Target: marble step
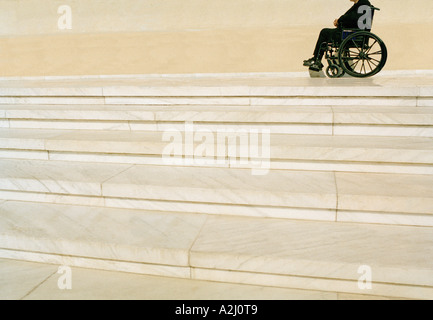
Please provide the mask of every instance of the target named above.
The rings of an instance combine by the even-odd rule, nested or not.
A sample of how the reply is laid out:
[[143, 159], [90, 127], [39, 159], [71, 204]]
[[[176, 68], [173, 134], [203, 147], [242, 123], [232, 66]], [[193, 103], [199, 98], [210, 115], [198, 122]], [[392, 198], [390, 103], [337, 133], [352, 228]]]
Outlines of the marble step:
[[74, 105], [85, 104], [110, 105], [122, 104], [133, 105], [236, 105], [251, 106], [266, 105], [353, 106], [361, 105], [404, 106], [420, 107], [425, 106], [433, 107], [433, 82], [431, 76], [393, 77], [381, 77], [366, 81], [362, 79], [314, 79], [299, 77], [286, 77], [276, 74], [263, 77], [256, 74], [245, 74], [241, 77], [214, 75], [183, 75], [152, 77], [122, 77], [100, 78], [77, 77], [73, 79], [59, 78], [9, 79], [5, 78], [0, 80], [0, 104], [70, 104]]
[[433, 107], [367, 106], [363, 105], [353, 106], [213, 106], [200, 105], [172, 106], [167, 105], [155, 106], [143, 106], [118, 105], [114, 106], [100, 105], [17, 105], [0, 105], [0, 128], [10, 128], [99, 130], [140, 131], [162, 131], [174, 128], [180, 130], [184, 129], [185, 122], [193, 123], [198, 129], [215, 130], [224, 129], [233, 131], [249, 129], [268, 129], [275, 133], [300, 134], [353, 135], [410, 136], [422, 136], [433, 137]]
[[249, 169], [142, 165], [23, 160], [0, 160], [0, 199], [84, 205], [177, 212], [264, 217], [311, 220], [395, 224], [404, 225], [433, 226], [433, 175], [422, 175], [309, 171], [281, 170], [270, 170], [262, 176]]
[[[0, 129], [0, 158], [93, 162], [142, 164], [198, 166], [242, 168], [257, 168], [261, 166], [272, 169], [331, 171], [378, 172], [418, 174], [433, 174], [433, 139], [424, 137], [324, 136], [271, 134], [260, 132], [254, 135], [247, 132], [233, 133], [214, 133], [203, 140], [199, 131], [191, 133], [179, 132], [150, 132], [110, 131], [15, 129]], [[171, 158], [168, 154], [179, 147], [179, 154]], [[254, 137], [257, 137], [257, 153], [253, 149]], [[209, 150], [207, 154], [201, 152], [203, 145]]]
[[326, 222], [296, 221], [196, 214], [174, 213], [25, 202], [6, 201], [0, 204], [0, 257], [5, 258], [40, 262], [68, 266], [121, 271], [161, 276], [301, 289], [414, 299], [433, 299], [433, 228]]
[[425, 76], [399, 77], [391, 76], [365, 80], [348, 78], [344, 79], [313, 79], [305, 77], [286, 77], [276, 74], [263, 77], [257, 74], [245, 74], [241, 77], [228, 77], [224, 74], [192, 75], [177, 75], [154, 77], [143, 77], [139, 76], [126, 78], [122, 77], [100, 78], [77, 77], [68, 79], [59, 77], [55, 78], [13, 79], [4, 78], [0, 80], [0, 97], [32, 97], [36, 96], [45, 97], [231, 97], [262, 96], [301, 97], [321, 96], [326, 97], [433, 97], [433, 82], [431, 76]]

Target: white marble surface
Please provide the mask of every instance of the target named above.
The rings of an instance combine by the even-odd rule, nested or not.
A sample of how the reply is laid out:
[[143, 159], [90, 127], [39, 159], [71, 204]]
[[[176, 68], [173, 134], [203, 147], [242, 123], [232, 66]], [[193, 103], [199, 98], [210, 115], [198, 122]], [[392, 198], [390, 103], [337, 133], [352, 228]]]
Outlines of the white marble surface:
[[[366, 296], [341, 294], [336, 292], [325, 292], [301, 290], [286, 288], [275, 288], [263, 286], [242, 285], [230, 283], [222, 283], [165, 277], [90, 269], [78, 267], [71, 267], [73, 279], [72, 290], [59, 290], [57, 283], [60, 274], [56, 274], [58, 265], [54, 265], [6, 259], [0, 259], [0, 274], [4, 275], [0, 288], [0, 299], [47, 300], [139, 300], [219, 300], [223, 299], [234, 300], [337, 300], [366, 299]], [[374, 299], [390, 299], [386, 297], [370, 297]]]
[[0, 149], [13, 149], [42, 150], [46, 150], [45, 141], [50, 138], [54, 137], [61, 134], [62, 132], [55, 131], [39, 130], [36, 133], [32, 130], [9, 130], [11, 129], [4, 130], [0, 129]]
[[109, 260], [126, 261], [187, 267], [189, 262], [189, 249], [206, 219], [204, 215], [180, 213], [164, 214], [151, 212], [119, 209], [112, 209], [97, 207], [73, 206], [33, 203], [7, 202], [0, 206], [2, 221], [0, 225], [1, 243], [0, 247], [9, 249], [79, 257], [95, 258]]
[[47, 193], [80, 195], [93, 196], [101, 196], [101, 183], [130, 167], [130, 165], [115, 164], [91, 164], [72, 162], [34, 161], [36, 160], [0, 160], [0, 166], [2, 169], [0, 172], [0, 189], [4, 190]]
[[54, 265], [47, 265], [25, 262], [10, 260], [0, 259], [0, 300], [17, 300], [23, 298], [32, 289], [36, 287], [57, 271], [57, 267]]
[[49, 160], [49, 158], [48, 151], [38, 150], [24, 150], [0, 149], [0, 158], [5, 159], [17, 159], [38, 160]]
[[[145, 165], [114, 164], [24, 160], [0, 160], [1, 167], [0, 180], [2, 199], [29, 200], [45, 202], [70, 203], [78, 204], [82, 201], [89, 205], [96, 205], [170, 211], [199, 212], [214, 214], [228, 214], [326, 220], [334, 220], [336, 210], [359, 212], [382, 214], [385, 222], [387, 214], [393, 213], [406, 215], [401, 221], [409, 221], [414, 214], [414, 224], [419, 225], [422, 215], [433, 215], [432, 175], [418, 174], [401, 174], [336, 172], [306, 171], [282, 170], [272, 170], [265, 176], [254, 176], [249, 169]], [[390, 222], [395, 219], [390, 216]]]
[[[0, 204], [2, 219], [0, 223], [0, 257], [72, 266], [174, 277], [315, 290], [422, 299], [433, 297], [433, 228], [326, 222], [296, 221], [243, 217], [207, 216], [195, 214], [158, 212], [118, 209], [108, 209], [80, 206], [71, 206], [8, 201]], [[372, 290], [359, 290], [357, 282], [360, 277], [359, 266], [370, 265], [372, 272]]]
[[336, 181], [338, 192], [338, 209], [343, 210], [383, 212], [408, 213], [429, 214], [433, 214], [433, 175], [427, 175], [382, 174], [376, 173], [365, 174], [357, 173], [342, 173], [336, 172]]
[[165, 265], [144, 263], [140, 263], [128, 261], [106, 260], [107, 259], [80, 257], [57, 254], [50, 254], [38, 252], [31, 252], [19, 250], [0, 249], [0, 257], [6, 259], [10, 259], [35, 262], [47, 264], [53, 264], [59, 266], [79, 267], [83, 268], [112, 271], [159, 276], [173, 278], [180, 278], [189, 279], [191, 271], [189, 267]]
[[382, 224], [397, 225], [416, 226], [433, 227], [433, 215], [429, 214], [399, 213], [385, 213], [382, 211], [375, 212], [350, 211], [341, 210], [340, 208], [337, 213], [337, 217], [336, 221], [342, 222], [365, 223]]
[[369, 225], [344, 223], [267, 220], [248, 218], [234, 218], [210, 217], [191, 250], [190, 262], [192, 267], [216, 270], [255, 272], [270, 274], [348, 280], [359, 280], [358, 268], [363, 265], [371, 266], [374, 282], [428, 286], [433, 286], [433, 258], [433, 230], [429, 228]]
[[[286, 97], [282, 98], [276, 97], [251, 97], [249, 105], [254, 106], [270, 105], [275, 106], [361, 106], [359, 105], [368, 106], [387, 106], [410, 107], [417, 107], [417, 97], [387, 97], [383, 98], [377, 97], [323, 97], [316, 97], [312, 96], [310, 97]], [[426, 107], [429, 104], [425, 103]], [[431, 103], [430, 106], [433, 106]]]
[[426, 137], [433, 138], [433, 126], [404, 126], [400, 125], [396, 126], [388, 125], [390, 126], [370, 125], [335, 125], [333, 128], [333, 134], [336, 135], [366, 136], [389, 136], [412, 137]]
[[348, 124], [391, 125], [427, 125], [431, 126], [433, 123], [433, 108], [429, 107], [420, 108], [389, 106], [361, 106], [335, 106], [331, 108], [334, 115], [334, 124], [343, 124], [348, 125]]
[[[53, 130], [51, 129], [60, 130], [105, 130], [126, 131], [130, 131], [131, 128], [128, 122], [116, 121], [98, 121], [100, 120], [92, 121], [79, 121], [57, 120], [52, 121], [36, 120], [23, 120], [11, 119], [9, 121], [11, 129], [32, 129]], [[148, 125], [150, 130], [156, 130], [156, 125]]]
[[154, 120], [154, 112], [147, 108], [130, 106], [117, 106], [95, 105], [77, 105], [73, 106], [63, 105], [2, 105], [0, 108], [0, 116], [10, 119], [34, 119], [45, 120], [49, 119], [58, 120], [96, 120], [117, 121], [121, 120], [152, 121]]
[[[270, 138], [270, 157], [272, 169], [328, 171], [378, 172], [391, 173], [431, 174], [433, 169], [433, 146], [431, 138], [419, 137], [396, 137], [366, 136], [361, 139], [357, 136], [301, 135], [285, 135], [273, 133]], [[166, 165], [162, 157], [169, 142], [164, 141], [162, 131], [147, 131], [143, 132], [86, 130], [87, 131], [65, 130], [0, 129], [0, 157], [4, 158], [37, 159], [45, 159], [69, 161]], [[212, 167], [253, 168], [252, 163], [242, 164], [225, 158], [220, 161], [212, 156], [213, 162], [203, 165]], [[187, 157], [191, 157], [196, 147], [200, 145], [203, 141], [195, 141], [193, 149], [184, 148], [185, 137], [178, 142]], [[180, 158], [176, 165], [195, 166], [201, 164], [192, 160], [188, 162]], [[38, 150], [46, 153], [40, 154], [33, 154]], [[182, 125], [178, 130], [184, 130], [186, 125]], [[238, 133], [233, 131], [233, 136], [238, 137]], [[213, 148], [216, 141], [211, 141]], [[200, 127], [194, 126], [197, 131]], [[258, 160], [268, 159], [262, 157]], [[216, 128], [215, 137], [218, 132]]]
[[350, 78], [334, 79], [289, 78], [277, 75], [264, 78], [252, 75], [244, 78], [229, 78], [216, 75], [210, 75], [206, 77], [193, 77], [186, 75], [179, 77], [128, 79], [73, 79], [52, 81], [36, 79], [30, 80], [10, 81], [4, 80], [0, 81], [0, 96], [16, 96], [20, 94], [24, 96], [42, 95], [46, 96], [57, 95], [78, 96], [82, 95], [96, 96], [189, 96], [193, 93], [198, 96], [242, 96], [251, 95], [288, 96], [313, 95], [334, 96], [349, 95], [352, 90], [358, 96], [405, 96], [431, 96], [432, 76], [414, 77], [401, 77], [397, 79], [390, 77], [380, 77], [372, 79], [354, 79]]
[[249, 106], [250, 104], [250, 98], [242, 98], [233, 97], [227, 98], [223, 97], [219, 98], [211, 97], [196, 97], [192, 96], [192, 97], [148, 97], [105, 97], [103, 102], [107, 105], [226, 105]]
[[58, 105], [62, 104], [69, 105], [88, 105], [92, 104], [94, 105], [99, 104], [104, 105], [105, 101], [104, 97], [45, 97], [41, 96], [25, 97], [6, 97], [0, 96], [0, 104], [33, 104], [38, 105], [43, 104]]
[[88, 206], [105, 207], [105, 200], [103, 197], [95, 196], [85, 196], [66, 194], [62, 194], [44, 193], [36, 192], [22, 191], [0, 190], [0, 198], [9, 200], [14, 201], [26, 201], [42, 203], [63, 204], [69, 205]]
[[202, 168], [163, 166], [136, 166], [103, 183], [102, 192], [104, 196], [113, 197], [200, 202], [248, 205], [259, 205], [310, 208], [331, 209], [336, 207], [336, 199], [334, 177], [332, 173], [320, 172], [296, 172], [272, 170], [266, 176], [255, 176], [247, 169]]
[[228, 282], [242, 284], [262, 285], [285, 288], [283, 287], [295, 288], [303, 290], [316, 290], [324, 292], [331, 291], [339, 292], [341, 296], [348, 296], [359, 301], [363, 295], [365, 300], [373, 300], [382, 296], [389, 296], [392, 300], [399, 299], [406, 299], [429, 300], [433, 299], [433, 291], [431, 287], [414, 286], [406, 285], [399, 285], [384, 283], [373, 283], [372, 290], [363, 290], [359, 289], [357, 281], [336, 279], [305, 277], [248, 272], [209, 269], [193, 268], [192, 271], [193, 279], [213, 281], [226, 283]]
[[9, 122], [8, 120], [0, 119], [0, 128], [9, 128]]
[[238, 216], [268, 218], [273, 218], [320, 221], [336, 221], [336, 209], [330, 209], [302, 208], [278, 207], [262, 206], [240, 205], [211, 203], [176, 201], [152, 200], [117, 198], [106, 197], [104, 206], [118, 208], [125, 208], [143, 210], [155, 210], [169, 212], [201, 213], [205, 214], [229, 216], [233, 215]]
[[422, 107], [433, 107], [433, 99], [431, 98], [425, 98], [419, 97], [421, 98], [418, 98], [417, 102], [417, 106]]
[[431, 138], [403, 137], [375, 137], [367, 136], [360, 138], [357, 136], [323, 136], [301, 135], [281, 135], [275, 134], [271, 136], [271, 158], [276, 159], [299, 160], [332, 161], [372, 162], [377, 163], [406, 163], [433, 164], [433, 141]]

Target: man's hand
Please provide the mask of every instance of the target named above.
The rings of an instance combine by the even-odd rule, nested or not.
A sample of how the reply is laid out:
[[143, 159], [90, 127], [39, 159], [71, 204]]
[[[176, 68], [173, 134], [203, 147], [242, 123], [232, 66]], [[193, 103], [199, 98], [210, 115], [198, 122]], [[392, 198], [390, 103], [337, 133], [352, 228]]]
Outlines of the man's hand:
[[334, 22], [334, 26], [337, 27], [338, 27], [338, 22], [339, 24], [338, 19], [335, 19]]

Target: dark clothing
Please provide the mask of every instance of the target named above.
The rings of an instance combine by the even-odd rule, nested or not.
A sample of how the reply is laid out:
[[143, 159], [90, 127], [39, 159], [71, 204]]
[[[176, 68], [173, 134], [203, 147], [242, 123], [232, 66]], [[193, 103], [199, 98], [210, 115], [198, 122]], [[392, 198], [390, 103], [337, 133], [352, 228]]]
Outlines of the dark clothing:
[[341, 29], [337, 28], [332, 29], [330, 28], [324, 28], [320, 33], [314, 52], [314, 58], [317, 60], [321, 61], [325, 52], [326, 48], [321, 45], [324, 43], [332, 42], [333, 38], [335, 40], [339, 37], [341, 37]]
[[366, 5], [371, 7], [371, 3], [367, 0], [359, 0], [358, 3], [354, 4], [347, 12], [338, 19], [339, 23], [339, 27], [343, 28], [358, 28], [358, 22], [359, 18], [365, 13], [358, 13], [359, 6], [360, 7]]
[[360, 6], [366, 5], [371, 6], [370, 0], [359, 0], [358, 3], [354, 4], [347, 12], [338, 19], [338, 28], [330, 29], [332, 28], [326, 28], [322, 30], [320, 34], [313, 54], [315, 59], [322, 60], [323, 56], [327, 47], [322, 47], [322, 43], [328, 43], [333, 41], [331, 40], [338, 40], [338, 37], [341, 37], [342, 32], [342, 28], [358, 28], [358, 19], [365, 13], [357, 13]]

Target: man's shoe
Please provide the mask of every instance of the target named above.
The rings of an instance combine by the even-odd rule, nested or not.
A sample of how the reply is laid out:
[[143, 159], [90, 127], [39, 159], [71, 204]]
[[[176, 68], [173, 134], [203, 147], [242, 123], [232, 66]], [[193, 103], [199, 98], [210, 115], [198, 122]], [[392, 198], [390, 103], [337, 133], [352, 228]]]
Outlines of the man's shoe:
[[313, 56], [312, 58], [303, 61], [303, 65], [306, 66], [310, 67], [311, 66], [316, 62], [316, 60]]
[[314, 71], [318, 71], [317, 72], [322, 70], [324, 66], [320, 61], [317, 61], [315, 62], [308, 68]]

